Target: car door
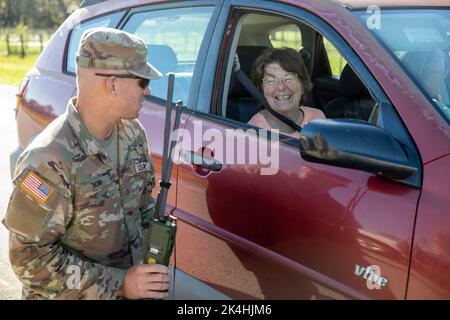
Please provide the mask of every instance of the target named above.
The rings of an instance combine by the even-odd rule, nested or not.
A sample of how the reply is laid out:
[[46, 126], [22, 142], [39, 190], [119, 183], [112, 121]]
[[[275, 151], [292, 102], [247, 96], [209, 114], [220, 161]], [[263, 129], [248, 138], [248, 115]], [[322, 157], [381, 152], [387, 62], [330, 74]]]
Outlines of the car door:
[[[177, 207], [174, 212], [179, 220], [176, 244], [176, 265], [189, 287], [184, 289], [184, 297], [207, 298], [223, 297], [253, 299], [335, 299], [362, 298], [401, 299], [405, 297], [414, 221], [420, 189], [420, 171], [411, 179], [403, 181], [390, 181], [367, 172], [305, 161], [299, 154], [297, 141], [282, 135], [278, 137], [238, 121], [226, 117], [227, 95], [230, 85], [234, 53], [243, 41], [241, 33], [253, 30], [254, 34], [244, 36], [252, 45], [268, 45], [259, 41], [258, 30], [281, 24], [284, 18], [287, 23], [306, 24], [328, 39], [339, 51], [362, 81], [370, 89], [380, 116], [374, 123], [388, 131], [407, 146], [417, 156], [414, 146], [394, 108], [377, 81], [356, 53], [363, 48], [347, 43], [324, 18], [330, 15], [346, 17], [346, 9], [336, 4], [310, 3], [306, 10], [301, 2], [296, 2], [297, 6], [267, 1], [226, 1], [216, 25], [202, 75], [195, 113], [186, 121], [181, 148], [183, 159], [179, 165], [177, 191]], [[374, 273], [385, 280], [376, 282], [370, 275]], [[362, 40], [359, 36], [355, 36], [355, 43]]]

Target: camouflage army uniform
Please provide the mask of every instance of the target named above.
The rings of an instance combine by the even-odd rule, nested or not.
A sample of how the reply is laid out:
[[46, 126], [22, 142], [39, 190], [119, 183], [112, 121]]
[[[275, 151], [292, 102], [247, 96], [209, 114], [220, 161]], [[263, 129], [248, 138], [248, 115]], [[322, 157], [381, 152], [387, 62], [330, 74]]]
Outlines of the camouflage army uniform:
[[151, 192], [154, 185], [153, 164], [148, 152], [144, 129], [137, 120], [122, 120], [118, 122], [118, 172], [114, 171], [110, 158], [104, 152], [99, 144], [89, 133], [76, 109], [74, 99], [68, 103], [66, 112], [51, 123], [22, 154], [18, 161], [14, 181], [14, 187], [4, 223], [11, 232], [10, 247], [10, 258], [14, 271], [23, 283], [23, 297], [29, 299], [118, 299], [118, 290], [121, 285], [127, 269], [141, 261], [143, 232], [142, 226], [153, 215], [154, 205]]

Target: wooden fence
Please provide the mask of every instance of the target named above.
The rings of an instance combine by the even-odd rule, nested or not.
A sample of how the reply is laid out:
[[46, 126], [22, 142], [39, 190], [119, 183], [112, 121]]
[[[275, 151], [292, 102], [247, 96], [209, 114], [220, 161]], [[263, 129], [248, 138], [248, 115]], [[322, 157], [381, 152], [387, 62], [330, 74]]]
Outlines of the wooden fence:
[[39, 54], [43, 50], [49, 39], [50, 35], [49, 33], [41, 32], [28, 32], [24, 34], [19, 34], [12, 32], [5, 31], [0, 33], [0, 55], [18, 55], [23, 58], [29, 54]]

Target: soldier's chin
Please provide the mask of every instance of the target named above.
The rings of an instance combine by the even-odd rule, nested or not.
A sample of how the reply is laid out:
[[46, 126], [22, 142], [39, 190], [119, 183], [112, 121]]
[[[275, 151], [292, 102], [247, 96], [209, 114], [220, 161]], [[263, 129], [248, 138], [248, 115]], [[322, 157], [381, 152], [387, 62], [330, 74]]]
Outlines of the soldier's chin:
[[137, 119], [139, 116], [139, 110], [137, 110], [133, 113], [130, 113], [123, 118], [129, 120]]

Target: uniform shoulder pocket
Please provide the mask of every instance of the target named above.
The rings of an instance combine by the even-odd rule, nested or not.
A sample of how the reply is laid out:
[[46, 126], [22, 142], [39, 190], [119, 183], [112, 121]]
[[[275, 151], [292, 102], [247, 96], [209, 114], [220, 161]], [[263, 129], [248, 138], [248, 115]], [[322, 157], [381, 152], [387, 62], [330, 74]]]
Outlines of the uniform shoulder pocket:
[[36, 173], [32, 171], [22, 173], [18, 176], [14, 184], [14, 189], [11, 196], [3, 223], [9, 230], [20, 235], [30, 241], [37, 242], [40, 240], [43, 233], [46, 229], [57, 207], [61, 201], [61, 196], [54, 186], [43, 179]]

